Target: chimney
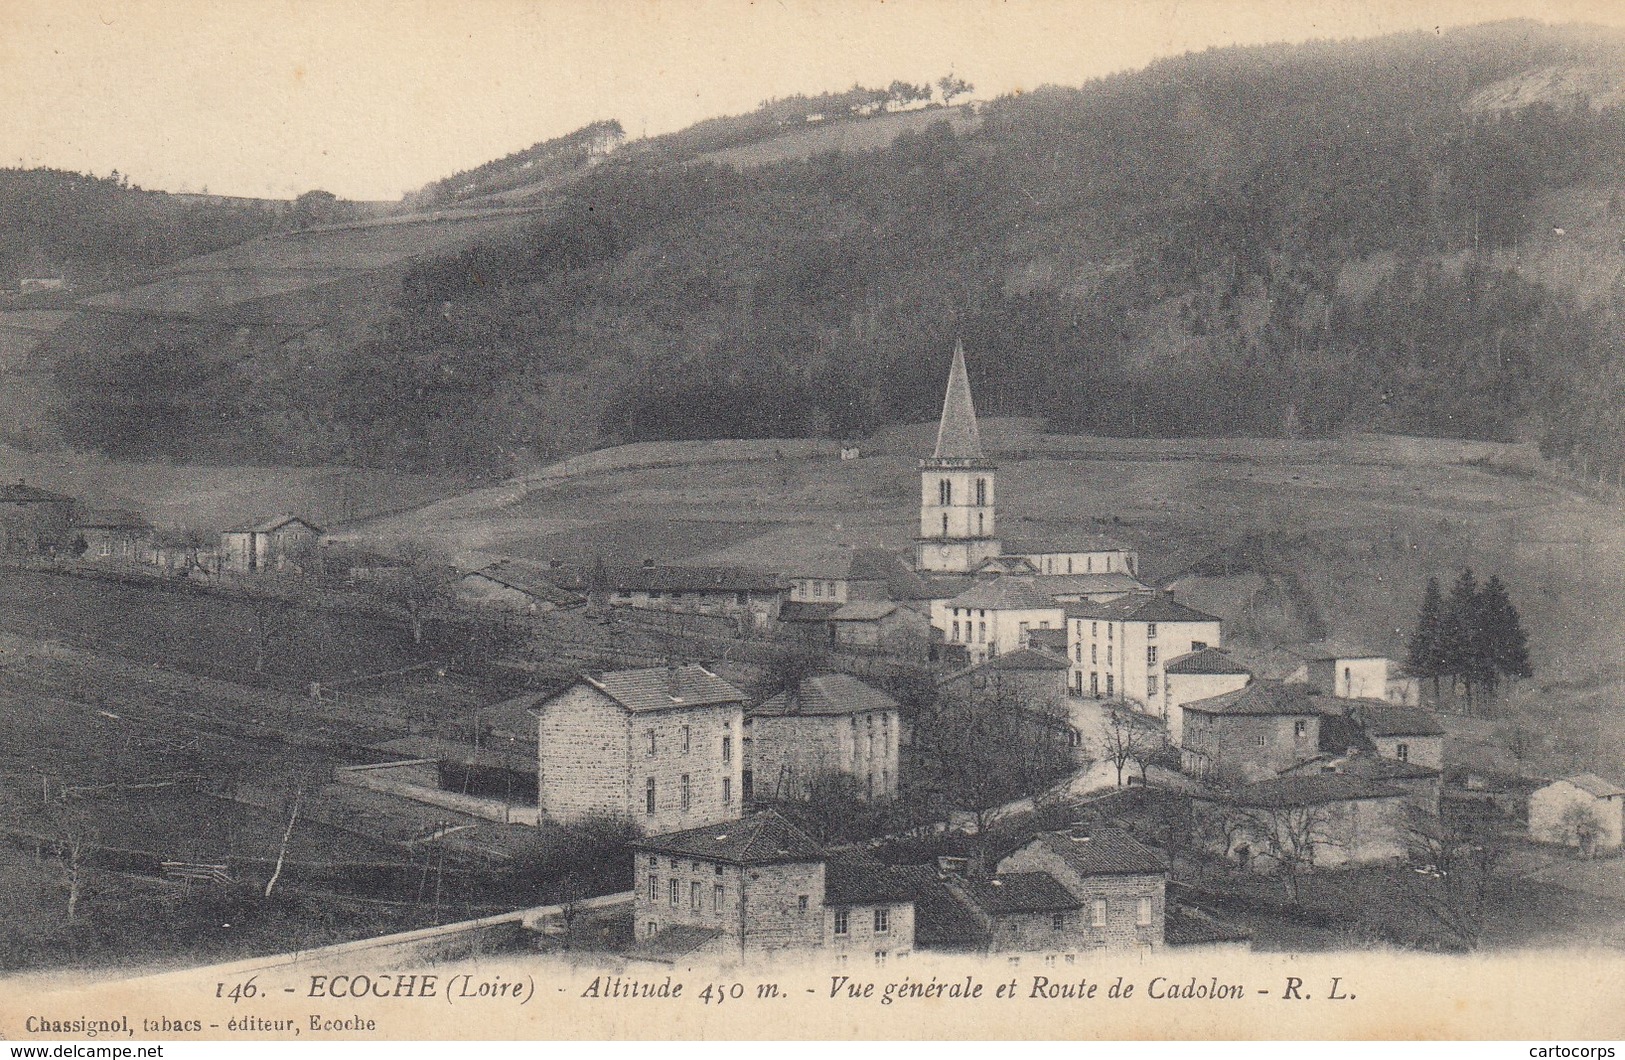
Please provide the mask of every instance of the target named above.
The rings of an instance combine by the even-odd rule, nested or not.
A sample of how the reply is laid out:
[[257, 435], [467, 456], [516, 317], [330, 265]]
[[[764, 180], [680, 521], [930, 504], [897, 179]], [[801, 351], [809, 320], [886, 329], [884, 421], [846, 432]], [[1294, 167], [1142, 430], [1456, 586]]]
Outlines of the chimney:
[[669, 697], [674, 700], [681, 699], [680, 667], [674, 655], [667, 661], [667, 684]]

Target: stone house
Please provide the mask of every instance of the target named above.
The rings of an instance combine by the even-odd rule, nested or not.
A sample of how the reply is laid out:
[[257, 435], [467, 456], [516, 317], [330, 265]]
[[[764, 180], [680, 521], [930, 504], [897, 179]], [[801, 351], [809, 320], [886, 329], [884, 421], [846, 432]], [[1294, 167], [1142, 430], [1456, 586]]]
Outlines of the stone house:
[[929, 619], [925, 614], [890, 601], [852, 601], [838, 606], [828, 617], [832, 643], [840, 646], [889, 652], [896, 655], [919, 656], [925, 654], [930, 638]]
[[845, 963], [852, 956], [882, 964], [889, 959], [907, 957], [916, 947], [916, 897], [919, 887], [907, 872], [891, 866], [830, 860], [825, 863], [824, 916], [824, 946], [837, 963]]
[[1166, 859], [1119, 829], [1101, 823], [1067, 830], [1041, 833], [998, 863], [998, 873], [1048, 873], [1081, 904], [1072, 940], [1080, 950], [1111, 948], [1160, 948], [1164, 942], [1164, 907], [1168, 869]]
[[1303, 661], [1284, 678], [1289, 683], [1308, 684], [1326, 694], [1340, 698], [1364, 698], [1384, 700], [1388, 694], [1390, 670], [1393, 664], [1389, 658], [1360, 647], [1330, 642], [1319, 642], [1291, 652]]
[[0, 554], [14, 555], [48, 553], [65, 548], [70, 544], [75, 500], [71, 497], [31, 486], [20, 480], [14, 484], [0, 486]]
[[1375, 747], [1376, 751], [1385, 757], [1411, 763], [1436, 771], [1444, 768], [1444, 731], [1432, 714], [1417, 707], [1396, 706], [1379, 700], [1359, 699], [1348, 712]]
[[537, 614], [584, 606], [587, 599], [580, 594], [556, 585], [552, 580], [509, 563], [498, 563], [463, 575], [457, 581], [456, 594], [458, 601], [472, 606], [525, 614]]
[[945, 884], [960, 897], [981, 926], [981, 950], [992, 954], [1037, 953], [1052, 955], [1073, 954], [1091, 947], [1085, 939], [1086, 904], [1046, 871], [1012, 871], [981, 878], [948, 877]]
[[76, 516], [72, 529], [75, 538], [83, 540], [85, 547], [81, 559], [94, 562], [141, 562], [149, 552], [154, 529], [139, 513], [126, 510], [91, 509]]
[[898, 702], [852, 675], [832, 673], [806, 677], [793, 689], [780, 692], [751, 708], [745, 721], [747, 774], [742, 783], [747, 798], [807, 799], [816, 796], [818, 783], [828, 777], [850, 777], [853, 792], [862, 800], [884, 799], [896, 796], [900, 765], [901, 722]]
[[1023, 648], [1030, 630], [1062, 628], [1065, 618], [1065, 606], [1038, 587], [1035, 579], [1028, 577], [1001, 577], [991, 581], [973, 584], [971, 588], [950, 599], [933, 602], [933, 624], [950, 644], [965, 645], [973, 665], [985, 662], [988, 658]]
[[1261, 872], [1271, 872], [1284, 858], [1296, 858], [1300, 868], [1326, 868], [1395, 862], [1407, 857], [1410, 792], [1388, 782], [1367, 780], [1352, 774], [1283, 775], [1232, 789], [1214, 789], [1192, 796], [1192, 811], [1196, 834], [1203, 837], [1210, 852]]
[[1182, 704], [1181, 751], [1185, 771], [1199, 776], [1249, 782], [1272, 778], [1285, 769], [1320, 753], [1321, 716], [1306, 686], [1259, 680], [1229, 693]]
[[1081, 602], [1069, 604], [1066, 610], [1073, 693], [1099, 699], [1123, 699], [1137, 704], [1147, 713], [1166, 718], [1165, 667], [1169, 660], [1221, 644], [1221, 619], [1185, 606], [1166, 593], [1136, 593], [1103, 603]]
[[692, 664], [587, 674], [537, 705], [538, 805], [542, 814], [565, 825], [602, 814], [630, 820], [652, 834], [729, 821], [740, 817], [743, 793], [743, 712], [748, 696], [704, 667]]
[[[630, 845], [634, 882], [633, 927], [640, 944], [653, 944], [672, 933], [680, 936], [688, 953], [740, 958], [793, 951], [816, 951], [824, 946], [826, 938], [826, 869], [824, 853], [814, 841], [775, 812], [763, 812], [742, 820], [646, 837]], [[909, 935], [905, 949], [912, 949], [912, 923], [900, 917], [896, 933]]]
[[886, 550], [873, 548], [845, 548], [801, 561], [784, 577], [788, 585], [786, 603], [842, 605], [858, 601], [889, 601], [914, 605], [918, 610], [927, 611], [933, 590], [898, 556]]
[[321, 528], [295, 515], [281, 514], [254, 525], [231, 529], [220, 533], [219, 560], [222, 570], [242, 574], [277, 572], [299, 568], [315, 547], [324, 532]]
[[1282, 776], [1340, 775], [1354, 777], [1368, 782], [1404, 790], [1410, 805], [1429, 814], [1439, 814], [1443, 788], [1443, 773], [1438, 769], [1386, 756], [1370, 751], [1355, 748], [1341, 752], [1325, 752], [1281, 771]]
[[1171, 658], [1164, 667], [1163, 712], [1170, 741], [1179, 747], [1182, 740], [1185, 704], [1241, 690], [1254, 678], [1249, 669], [1220, 648], [1211, 646]]
[[778, 620], [784, 589], [776, 575], [741, 567], [710, 568], [677, 566], [657, 566], [649, 561], [640, 567], [604, 568], [593, 575], [603, 584], [593, 587], [612, 606], [686, 614], [717, 616], [737, 622], [742, 630], [766, 631]]
[[1618, 849], [1622, 842], [1622, 831], [1625, 827], [1625, 787], [1591, 773], [1578, 773], [1552, 782], [1531, 792], [1528, 802], [1528, 829], [1530, 838], [1538, 842], [1575, 846], [1585, 854]]

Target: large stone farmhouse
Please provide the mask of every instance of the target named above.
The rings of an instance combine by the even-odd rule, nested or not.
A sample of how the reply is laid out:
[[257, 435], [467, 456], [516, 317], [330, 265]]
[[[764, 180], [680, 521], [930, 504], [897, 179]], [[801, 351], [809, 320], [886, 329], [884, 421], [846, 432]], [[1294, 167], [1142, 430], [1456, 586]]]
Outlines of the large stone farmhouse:
[[806, 799], [830, 794], [829, 782], [845, 782], [854, 796], [868, 801], [895, 797], [899, 778], [901, 733], [900, 706], [893, 698], [849, 674], [831, 673], [807, 677], [751, 708], [745, 724], [748, 771], [744, 786], [747, 797], [774, 799]]
[[543, 815], [566, 825], [599, 816], [627, 819], [651, 834], [734, 820], [740, 816], [743, 796], [743, 735], [746, 694], [702, 666], [691, 664], [587, 674], [534, 708], [538, 721], [538, 808]]

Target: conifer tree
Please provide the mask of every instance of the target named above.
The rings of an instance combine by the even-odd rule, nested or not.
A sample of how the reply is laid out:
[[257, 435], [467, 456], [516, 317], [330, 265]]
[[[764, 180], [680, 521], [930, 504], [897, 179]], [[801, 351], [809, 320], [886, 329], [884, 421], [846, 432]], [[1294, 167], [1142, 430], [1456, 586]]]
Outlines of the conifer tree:
[[1407, 666], [1417, 678], [1431, 678], [1434, 686], [1434, 700], [1438, 700], [1441, 678], [1447, 671], [1444, 651], [1445, 621], [1444, 604], [1438, 579], [1430, 576], [1427, 583], [1416, 628], [1409, 640]]
[[1478, 598], [1479, 592], [1475, 575], [1469, 567], [1463, 570], [1455, 583], [1445, 608], [1442, 641], [1443, 672], [1451, 676], [1453, 691], [1458, 682], [1463, 686], [1470, 705], [1475, 684], [1482, 671], [1474, 657], [1480, 641], [1477, 631], [1479, 624]]
[[1479, 594], [1481, 655], [1493, 682], [1500, 678], [1524, 678], [1532, 676], [1533, 672], [1528, 652], [1527, 637], [1516, 609], [1510, 600], [1505, 586], [1497, 576], [1492, 576]]

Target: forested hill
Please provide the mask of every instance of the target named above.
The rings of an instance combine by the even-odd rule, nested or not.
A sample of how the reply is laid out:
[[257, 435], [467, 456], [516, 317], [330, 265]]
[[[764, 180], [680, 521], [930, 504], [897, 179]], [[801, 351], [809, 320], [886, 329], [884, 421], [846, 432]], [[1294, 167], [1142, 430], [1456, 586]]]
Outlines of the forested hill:
[[1625, 440], [1621, 298], [1625, 116], [1615, 108], [1625, 39], [1611, 31], [1514, 23], [1366, 41], [1220, 50], [1170, 59], [1076, 89], [1048, 88], [984, 105], [979, 123], [933, 125], [877, 148], [742, 169], [704, 165], [657, 150], [623, 150], [570, 186], [544, 220], [411, 267], [369, 344], [311, 379], [275, 374], [277, 392], [241, 397], [262, 446], [281, 422], [333, 441], [331, 458], [503, 468], [511, 458], [636, 439], [799, 434], [847, 435], [934, 415], [953, 338], [963, 337], [980, 403], [990, 412], [1044, 414], [1058, 429], [1139, 434], [1333, 432], [1350, 428], [1487, 438], [1538, 437], [1552, 449], [1617, 460]]

